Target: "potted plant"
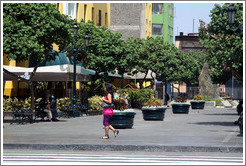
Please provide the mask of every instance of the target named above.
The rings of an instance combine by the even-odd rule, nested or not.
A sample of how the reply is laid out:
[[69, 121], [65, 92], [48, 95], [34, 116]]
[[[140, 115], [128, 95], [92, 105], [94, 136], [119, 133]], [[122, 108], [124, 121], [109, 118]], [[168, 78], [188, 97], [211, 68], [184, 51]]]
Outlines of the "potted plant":
[[204, 109], [205, 102], [206, 101], [202, 100], [202, 96], [198, 95], [194, 96], [192, 101], [190, 101], [191, 107], [193, 109]]
[[184, 114], [188, 114], [189, 112], [190, 103], [188, 103], [186, 98], [184, 97], [178, 96], [175, 100], [175, 101], [172, 105], [172, 110], [174, 114], [179, 113]]
[[134, 118], [136, 114], [134, 110], [132, 109], [127, 109], [126, 104], [124, 98], [120, 98], [118, 99], [114, 99], [114, 104], [113, 115], [110, 120], [110, 124], [115, 128], [117, 129], [122, 128], [120, 129], [127, 128], [132, 128], [134, 124]]
[[145, 103], [144, 104], [141, 110], [142, 110], [143, 115], [143, 119], [146, 120], [161, 120], [161, 122], [164, 118], [164, 114], [165, 114], [166, 107], [161, 106], [161, 100], [154, 98], [151, 99]]

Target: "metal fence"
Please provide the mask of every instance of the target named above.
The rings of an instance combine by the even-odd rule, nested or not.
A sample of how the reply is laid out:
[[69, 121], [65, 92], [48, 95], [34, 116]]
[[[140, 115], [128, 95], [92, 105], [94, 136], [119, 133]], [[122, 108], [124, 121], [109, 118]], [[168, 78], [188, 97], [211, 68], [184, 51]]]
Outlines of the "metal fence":
[[242, 100], [243, 98], [243, 87], [236, 87], [230, 88], [232, 87], [226, 87], [225, 93], [229, 95], [232, 99], [237, 100]]

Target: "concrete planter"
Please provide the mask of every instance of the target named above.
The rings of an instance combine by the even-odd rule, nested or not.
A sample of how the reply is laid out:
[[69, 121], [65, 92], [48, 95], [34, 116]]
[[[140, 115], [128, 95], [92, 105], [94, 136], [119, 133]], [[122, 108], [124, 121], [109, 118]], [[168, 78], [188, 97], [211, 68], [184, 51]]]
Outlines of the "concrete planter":
[[189, 110], [190, 104], [184, 103], [174, 103], [176, 104], [172, 104], [172, 110], [174, 114], [188, 114], [189, 112]]
[[135, 112], [131, 112], [117, 111], [118, 112], [114, 112], [112, 118], [110, 119], [110, 123], [113, 127], [117, 129], [132, 128], [134, 123], [134, 118], [136, 114]]
[[165, 113], [166, 108], [162, 107], [144, 107], [141, 109], [143, 114], [143, 119], [146, 120], [158, 120], [163, 121]]
[[205, 101], [190, 101], [191, 107], [193, 109], [204, 109]]

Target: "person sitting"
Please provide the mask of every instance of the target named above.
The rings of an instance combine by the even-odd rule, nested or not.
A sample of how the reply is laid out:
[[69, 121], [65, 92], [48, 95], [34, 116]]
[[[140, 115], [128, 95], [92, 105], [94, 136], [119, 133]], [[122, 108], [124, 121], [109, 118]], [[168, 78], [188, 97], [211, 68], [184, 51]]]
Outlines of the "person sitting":
[[40, 106], [43, 110], [43, 111], [47, 113], [47, 121], [59, 121], [59, 120], [55, 118], [55, 111], [52, 111], [51, 106], [52, 103], [51, 103], [49, 99], [50, 98], [50, 94], [49, 92], [43, 96], [40, 102]]
[[119, 99], [120, 98], [120, 94], [118, 89], [116, 89], [116, 91], [114, 93], [114, 99]]
[[49, 102], [47, 101], [47, 97], [45, 93], [42, 97], [41, 101], [39, 103], [39, 109], [46, 113], [47, 113], [47, 121], [51, 121], [52, 115], [52, 113], [49, 107]]
[[128, 94], [127, 96], [126, 91], [123, 91], [122, 98], [124, 98], [125, 104], [126, 104], [126, 108], [128, 108]]

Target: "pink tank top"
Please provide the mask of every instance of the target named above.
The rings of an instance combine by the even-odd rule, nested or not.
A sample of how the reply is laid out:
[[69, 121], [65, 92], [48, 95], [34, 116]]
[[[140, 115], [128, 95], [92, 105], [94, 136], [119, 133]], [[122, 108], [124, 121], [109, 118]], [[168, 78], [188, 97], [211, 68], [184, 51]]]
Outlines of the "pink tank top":
[[[103, 108], [103, 114], [106, 115], [111, 115], [112, 117], [113, 113], [113, 108]], [[108, 96], [103, 97], [108, 100], [107, 97]]]

